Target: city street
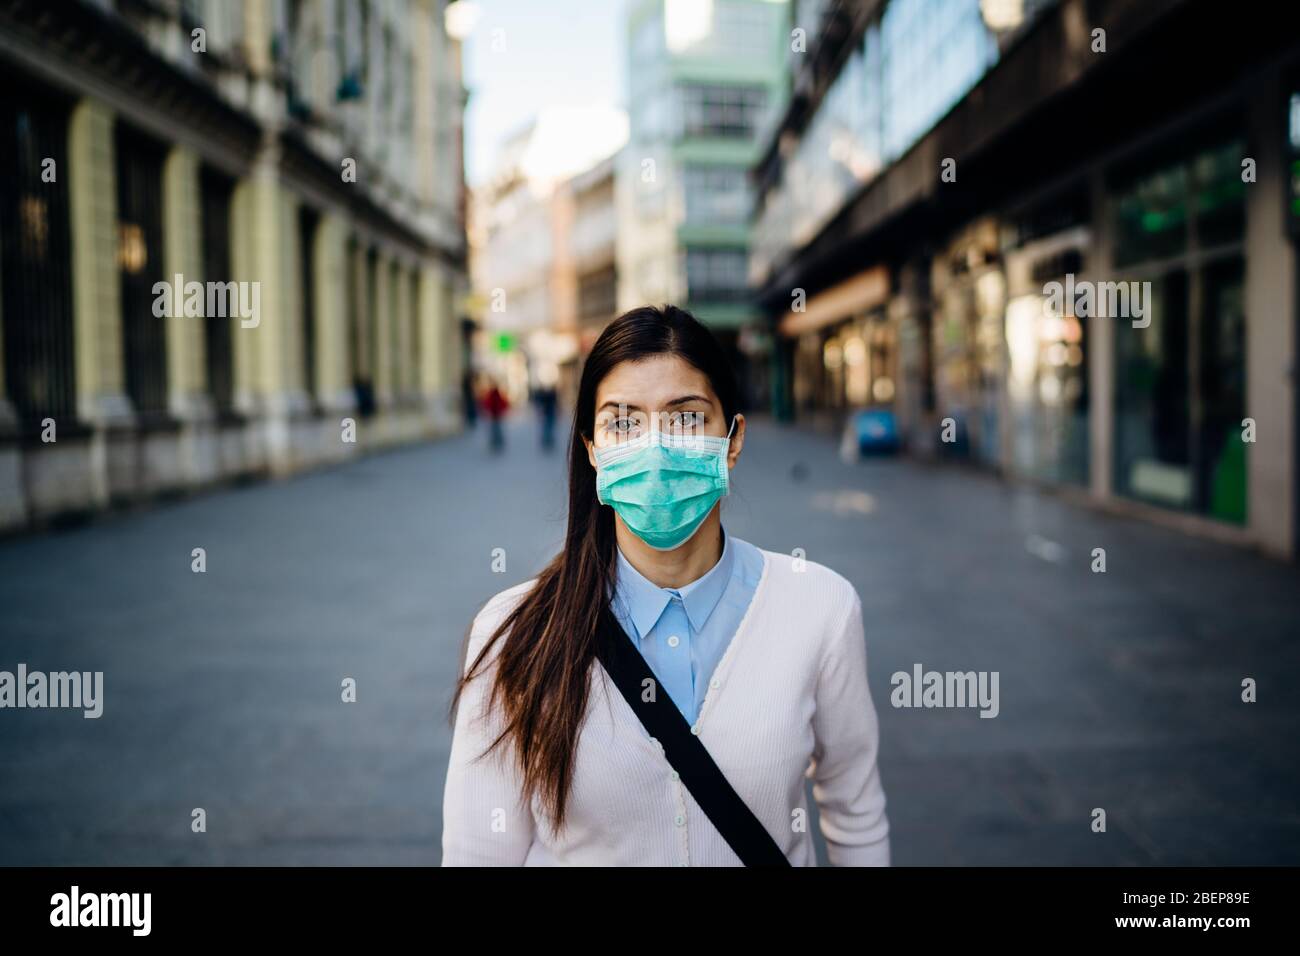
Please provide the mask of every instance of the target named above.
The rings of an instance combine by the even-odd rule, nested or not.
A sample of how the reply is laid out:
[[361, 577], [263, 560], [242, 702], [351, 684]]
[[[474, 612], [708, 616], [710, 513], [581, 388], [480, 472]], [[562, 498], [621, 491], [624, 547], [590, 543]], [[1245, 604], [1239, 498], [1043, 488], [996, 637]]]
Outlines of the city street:
[[[474, 611], [493, 593], [532, 575], [559, 546], [564, 516], [563, 451], [542, 455], [531, 416], [513, 422], [504, 454], [490, 456], [484, 430], [285, 480], [216, 490], [64, 530], [0, 539], [0, 669], [104, 671], [103, 716], [86, 720], [78, 710], [0, 710], [0, 865], [323, 864], [437, 864], [442, 790], [450, 739], [447, 709], [461, 642]], [[756, 421], [722, 512], [729, 531], [773, 552], [803, 554], [848, 576], [864, 600], [871, 684], [882, 727], [881, 763], [896, 865], [1300, 864], [1300, 578], [1295, 567], [1142, 523], [1110, 516], [970, 470], [893, 459], [844, 464], [833, 436]], [[922, 670], [998, 672], [998, 714], [983, 720], [978, 710], [891, 707], [891, 674]], [[1246, 677], [1257, 682], [1258, 702], [1241, 701]], [[206, 573], [191, 571], [194, 548], [206, 550]], [[356, 681], [356, 703], [340, 701], [344, 679]], [[1106, 573], [1092, 572], [1094, 548], [1105, 548]], [[194, 809], [206, 812], [206, 833], [191, 832]], [[493, 549], [504, 549], [506, 573], [493, 573]], [[1105, 810], [1105, 833], [1093, 830], [1094, 809]]]

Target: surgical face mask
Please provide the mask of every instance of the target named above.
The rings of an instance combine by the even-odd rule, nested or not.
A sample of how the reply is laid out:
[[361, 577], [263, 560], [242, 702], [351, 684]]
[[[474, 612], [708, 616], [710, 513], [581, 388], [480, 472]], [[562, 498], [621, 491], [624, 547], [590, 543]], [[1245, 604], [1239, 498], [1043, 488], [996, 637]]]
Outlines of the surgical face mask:
[[597, 496], [600, 503], [610, 505], [631, 531], [653, 549], [667, 551], [677, 548], [696, 532], [719, 499], [729, 492], [727, 459], [734, 416], [727, 437], [667, 433], [654, 428], [645, 435], [615, 445], [593, 450], [597, 469]]

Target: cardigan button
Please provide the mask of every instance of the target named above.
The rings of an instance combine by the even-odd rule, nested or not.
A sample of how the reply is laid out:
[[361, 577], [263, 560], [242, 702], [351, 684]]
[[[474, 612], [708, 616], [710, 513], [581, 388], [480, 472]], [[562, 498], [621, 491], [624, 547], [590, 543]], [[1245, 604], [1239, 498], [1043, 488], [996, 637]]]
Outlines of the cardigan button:
[[684, 826], [685, 822], [684, 816], [679, 814], [675, 817], [674, 821], [675, 825], [679, 827]]
[[720, 686], [720, 679], [715, 678], [710, 681], [710, 687], [715, 689]]
[[697, 736], [700, 734], [700, 730], [699, 723], [691, 727], [691, 733]]
[[672, 780], [676, 782], [680, 780], [680, 775], [678, 771], [672, 770], [670, 775]]

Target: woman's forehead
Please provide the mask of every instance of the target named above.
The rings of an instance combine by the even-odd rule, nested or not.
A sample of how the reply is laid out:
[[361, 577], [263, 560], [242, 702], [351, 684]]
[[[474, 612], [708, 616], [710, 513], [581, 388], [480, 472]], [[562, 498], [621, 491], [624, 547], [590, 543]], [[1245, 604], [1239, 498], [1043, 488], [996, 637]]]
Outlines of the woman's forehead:
[[609, 400], [648, 409], [657, 408], [684, 397], [696, 395], [716, 404], [717, 399], [707, 375], [677, 355], [658, 355], [639, 360], [619, 363], [606, 375], [597, 388], [596, 403], [598, 409]]

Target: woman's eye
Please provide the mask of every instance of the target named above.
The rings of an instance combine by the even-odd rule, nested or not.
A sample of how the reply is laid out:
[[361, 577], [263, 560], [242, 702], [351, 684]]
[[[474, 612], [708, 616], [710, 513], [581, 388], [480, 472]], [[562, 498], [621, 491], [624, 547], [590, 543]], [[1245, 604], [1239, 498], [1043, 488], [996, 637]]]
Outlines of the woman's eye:
[[669, 429], [679, 433], [696, 431], [703, 423], [703, 416], [698, 412], [688, 411], [670, 413], [667, 424]]

